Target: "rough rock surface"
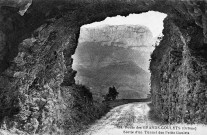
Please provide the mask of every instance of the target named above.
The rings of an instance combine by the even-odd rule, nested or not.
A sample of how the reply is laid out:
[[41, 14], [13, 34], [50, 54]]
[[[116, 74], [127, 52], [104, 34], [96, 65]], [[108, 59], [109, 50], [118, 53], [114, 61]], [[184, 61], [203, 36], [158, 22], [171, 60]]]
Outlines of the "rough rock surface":
[[102, 45], [112, 46], [111, 45], [127, 48], [130, 47], [136, 47], [141, 46], [152, 47], [153, 43], [153, 37], [151, 32], [148, 28], [144, 26], [132, 25], [118, 25], [116, 26], [104, 25], [100, 27], [88, 28], [81, 28], [80, 34], [79, 43], [86, 42], [102, 42], [101, 46]]
[[[162, 113], [157, 112], [165, 121], [172, 122], [206, 123], [206, 71], [206, 63], [207, 23], [206, 3], [205, 1], [159, 0], [102, 0], [98, 1], [86, 0], [64, 0], [60, 1], [52, 0], [33, 0], [28, 10], [28, 5], [32, 1], [22, 0], [4, 0], [0, 2], [0, 65], [0, 114], [1, 128], [15, 133], [24, 134], [63, 134], [63, 127], [61, 121], [66, 117], [62, 114], [65, 102], [60, 95], [62, 86], [72, 85], [74, 82], [75, 71], [71, 69], [72, 61], [71, 56], [75, 50], [80, 29], [83, 24], [87, 24], [96, 21], [100, 21], [110, 16], [121, 15], [127, 15], [130, 13], [139, 13], [151, 10], [159, 11], [168, 14], [169, 18], [165, 23], [164, 38], [160, 45], [156, 49], [152, 57], [151, 69], [152, 71], [152, 94], [153, 104]], [[21, 13], [24, 9], [28, 11]]]
[[34, 37], [26, 39], [19, 45], [19, 51], [13, 62], [10, 67], [3, 72], [0, 79], [1, 93], [1, 104], [0, 102], [1, 110], [1, 120], [4, 124], [3, 126], [8, 129], [16, 128], [16, 133], [23, 131], [27, 132], [28, 134], [39, 133], [45, 133], [56, 132], [58, 135], [62, 132], [60, 127], [61, 119], [61, 115], [60, 111], [64, 108], [60, 95], [60, 85], [63, 81], [64, 75], [65, 70], [66, 72], [65, 62], [63, 54], [64, 43], [65, 39], [64, 32], [62, 27], [58, 26], [58, 23], [55, 23], [48, 26], [45, 25], [36, 30], [36, 34]]
[[[155, 37], [154, 39], [150, 30], [144, 26], [134, 25], [104, 25], [100, 27], [81, 27], [80, 36], [78, 42], [78, 46], [75, 53], [73, 57], [76, 61], [75, 60], [73, 64], [73, 68], [76, 69], [76, 64], [82, 64], [87, 65], [91, 68], [96, 65], [100, 67], [101, 66], [106, 66], [106, 64], [114, 61], [114, 60], [118, 62], [130, 60], [134, 62], [139, 66], [147, 72], [149, 68], [149, 63], [150, 55], [154, 49], [153, 45], [155, 44]], [[95, 63], [90, 63], [93, 61]], [[90, 62], [90, 58], [92, 58], [91, 60]], [[88, 46], [89, 48], [85, 47]]]
[[177, 22], [168, 18], [165, 21], [164, 37], [159, 46], [155, 50], [152, 55], [152, 59], [151, 63], [150, 68], [152, 74], [151, 79], [152, 96], [152, 100], [155, 106], [158, 115], [164, 120], [170, 123], [178, 122], [193, 123], [207, 123], [206, 112], [206, 75], [207, 75], [206, 68], [206, 57], [204, 53], [206, 49], [200, 42], [202, 38], [202, 30], [197, 26], [192, 24], [190, 25], [179, 27], [180, 23], [176, 25]]

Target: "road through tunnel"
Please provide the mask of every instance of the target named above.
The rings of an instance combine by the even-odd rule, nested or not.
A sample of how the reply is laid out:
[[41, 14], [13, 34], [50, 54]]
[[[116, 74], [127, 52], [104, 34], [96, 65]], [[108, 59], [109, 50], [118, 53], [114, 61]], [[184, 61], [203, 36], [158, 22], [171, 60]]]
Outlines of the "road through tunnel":
[[1, 126], [5, 129], [15, 129], [15, 132], [23, 132], [29, 134], [35, 133], [38, 134], [63, 134], [64, 131], [63, 124], [67, 116], [70, 120], [78, 119], [69, 114], [76, 113], [81, 109], [74, 110], [72, 107], [76, 101], [82, 99], [78, 96], [70, 93], [71, 90], [78, 89], [86, 89], [75, 85], [75, 78], [76, 71], [73, 70], [72, 65], [73, 61], [72, 57], [77, 47], [81, 26], [103, 20], [107, 17], [111, 17], [119, 15], [124, 16], [131, 14], [138, 14], [150, 11], [157, 11], [168, 15], [164, 22], [163, 38], [159, 44], [152, 53], [150, 65], [152, 103], [158, 116], [169, 123], [177, 122], [194, 123], [207, 123], [206, 111], [207, 97], [206, 95], [207, 69], [206, 65], [207, 61], [206, 53], [207, 49], [206, 1], [202, 1], [140, 0], [115, 0], [111, 1], [107, 0], [76, 0], [78, 1], [66, 0], [57, 1], [31, 0], [18, 1], [8, 0], [4, 0], [0, 2], [1, 11], [0, 14], [0, 24], [2, 24], [0, 28], [0, 62], [1, 64], [0, 69], [1, 73], [0, 78], [0, 118]]

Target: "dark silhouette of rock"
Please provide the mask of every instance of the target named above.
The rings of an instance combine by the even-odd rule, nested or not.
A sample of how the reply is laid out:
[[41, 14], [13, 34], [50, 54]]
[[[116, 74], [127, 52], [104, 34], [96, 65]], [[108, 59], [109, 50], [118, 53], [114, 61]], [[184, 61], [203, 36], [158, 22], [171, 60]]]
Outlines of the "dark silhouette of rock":
[[[90, 111], [85, 111], [85, 115], [70, 115], [77, 114], [85, 109], [84, 104], [77, 108], [73, 106], [76, 102], [81, 100], [79, 94], [63, 94], [63, 88], [68, 87], [74, 87], [74, 74], [71, 55], [75, 54], [81, 25], [88, 24], [97, 21], [101, 21], [107, 17], [119, 15], [125, 16], [131, 13], [139, 13], [151, 10], [162, 12], [168, 14], [168, 18], [164, 22], [164, 35], [163, 39], [152, 54], [151, 64], [150, 68], [152, 73], [151, 80], [152, 101], [156, 114], [162, 119], [170, 123], [176, 122], [197, 123], [207, 123], [207, 118], [206, 114], [207, 110], [206, 94], [207, 80], [207, 59], [206, 55], [207, 49], [206, 45], [207, 41], [206, 5], [206, 1], [198, 1], [194, 0], [188, 1], [178, 0], [174, 1], [170, 0], [130, 0], [126, 1], [118, 0], [103, 0], [99, 1], [85, 0], [33, 0], [31, 5], [26, 11], [23, 16], [19, 13], [28, 3], [23, 0], [1, 0], [0, 3], [0, 39], [1, 54], [0, 63], [0, 123], [4, 130], [12, 132], [7, 134], [19, 133], [24, 134], [60, 134], [65, 134], [72, 129], [74, 125], [78, 123], [77, 119], [87, 119]], [[67, 129], [64, 124], [67, 119]]]

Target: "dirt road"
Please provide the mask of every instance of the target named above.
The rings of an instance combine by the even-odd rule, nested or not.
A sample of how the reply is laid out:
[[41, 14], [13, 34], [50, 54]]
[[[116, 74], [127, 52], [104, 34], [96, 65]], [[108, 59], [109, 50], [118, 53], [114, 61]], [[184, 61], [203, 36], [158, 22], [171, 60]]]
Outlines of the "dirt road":
[[163, 125], [156, 123], [149, 119], [149, 113], [150, 109], [147, 102], [138, 102], [136, 103], [131, 103], [123, 105], [116, 107], [99, 120], [98, 120], [92, 125], [90, 127], [87, 131], [84, 132], [84, 135], [161, 135], [159, 134], [166, 135], [206, 135], [207, 130], [207, 126], [197, 125], [188, 125], [184, 124], [170, 125]]
[[153, 122], [148, 119], [148, 116], [149, 108], [147, 104], [148, 103], [129, 103], [131, 104], [127, 104], [119, 106], [111, 110], [106, 116], [99, 120], [93, 125], [89, 128], [85, 134], [86, 135], [117, 135], [128, 134], [127, 132], [133, 131], [137, 129], [134, 128], [138, 126], [140, 127], [144, 126], [154, 124]]

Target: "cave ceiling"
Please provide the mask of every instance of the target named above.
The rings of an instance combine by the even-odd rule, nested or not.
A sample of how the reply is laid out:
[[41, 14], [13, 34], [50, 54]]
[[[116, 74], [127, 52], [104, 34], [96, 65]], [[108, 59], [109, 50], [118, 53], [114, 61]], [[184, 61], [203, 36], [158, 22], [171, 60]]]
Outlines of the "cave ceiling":
[[146, 12], [152, 10], [162, 12], [168, 14], [168, 16], [195, 22], [199, 27], [203, 28], [203, 34], [207, 39], [207, 28], [206, 1], [202, 1], [190, 0], [192, 1], [184, 0], [112, 0], [114, 1], [106, 0], [0, 0], [0, 7], [9, 7], [13, 8], [13, 11], [18, 11], [22, 17], [25, 13], [33, 15], [44, 14], [46, 20], [47, 19], [53, 17], [57, 17], [67, 16], [68, 13], [70, 16], [77, 21], [77, 24], [81, 25], [94, 22], [95, 21], [100, 21], [110, 16], [121, 15], [125, 16], [131, 13], [137, 13]]

